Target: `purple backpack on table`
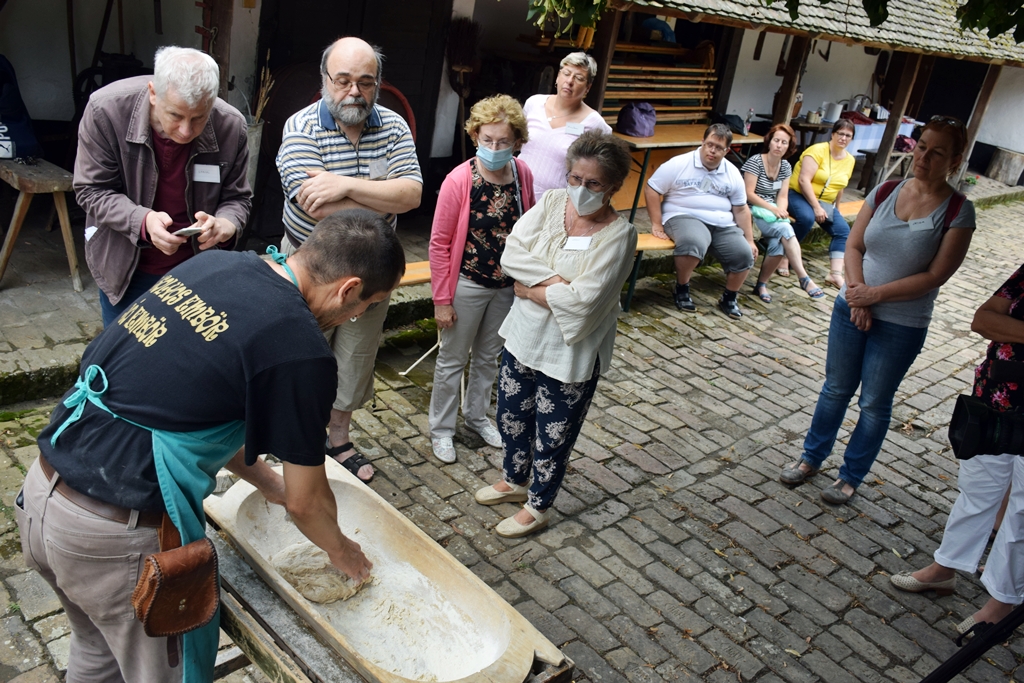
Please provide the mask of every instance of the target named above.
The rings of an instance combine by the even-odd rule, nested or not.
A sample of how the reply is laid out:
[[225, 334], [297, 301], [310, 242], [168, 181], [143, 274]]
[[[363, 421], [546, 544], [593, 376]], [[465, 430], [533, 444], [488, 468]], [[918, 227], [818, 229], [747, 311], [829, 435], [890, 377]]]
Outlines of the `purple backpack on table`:
[[616, 127], [616, 132], [632, 137], [653, 137], [656, 121], [656, 115], [654, 107], [646, 102], [630, 102], [619, 111]]

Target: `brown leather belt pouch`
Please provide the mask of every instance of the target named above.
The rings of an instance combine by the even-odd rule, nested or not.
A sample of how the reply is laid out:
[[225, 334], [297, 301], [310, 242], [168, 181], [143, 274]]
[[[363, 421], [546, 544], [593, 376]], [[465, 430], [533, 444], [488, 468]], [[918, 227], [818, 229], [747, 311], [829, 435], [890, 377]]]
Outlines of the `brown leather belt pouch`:
[[132, 596], [136, 617], [142, 624], [147, 635], [153, 637], [176, 636], [204, 626], [212, 620], [219, 606], [219, 580], [217, 555], [212, 542], [205, 537], [182, 547], [179, 533], [165, 513], [160, 531], [161, 552], [146, 556], [143, 570]]

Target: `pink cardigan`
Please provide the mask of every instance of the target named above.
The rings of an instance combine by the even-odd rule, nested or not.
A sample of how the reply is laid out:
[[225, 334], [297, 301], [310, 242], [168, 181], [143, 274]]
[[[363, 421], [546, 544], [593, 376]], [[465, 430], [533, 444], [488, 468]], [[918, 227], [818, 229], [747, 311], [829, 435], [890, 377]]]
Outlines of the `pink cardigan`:
[[[435, 305], [451, 305], [457, 285], [465, 245], [468, 233], [471, 183], [470, 160], [459, 165], [448, 174], [440, 189], [432, 226], [429, 248], [429, 258], [433, 301]], [[524, 162], [514, 159], [518, 173], [523, 213], [527, 212], [535, 203], [532, 173]]]

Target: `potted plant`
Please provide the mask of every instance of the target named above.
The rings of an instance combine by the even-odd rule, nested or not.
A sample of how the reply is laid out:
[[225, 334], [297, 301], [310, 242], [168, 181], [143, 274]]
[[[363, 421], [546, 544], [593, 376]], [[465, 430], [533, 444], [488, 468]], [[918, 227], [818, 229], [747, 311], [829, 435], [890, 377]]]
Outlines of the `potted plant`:
[[549, 23], [554, 25], [556, 37], [570, 32], [574, 24], [579, 27], [574, 45], [586, 51], [591, 46], [597, 22], [601, 14], [608, 8], [608, 0], [530, 0], [528, 18], [543, 30]]

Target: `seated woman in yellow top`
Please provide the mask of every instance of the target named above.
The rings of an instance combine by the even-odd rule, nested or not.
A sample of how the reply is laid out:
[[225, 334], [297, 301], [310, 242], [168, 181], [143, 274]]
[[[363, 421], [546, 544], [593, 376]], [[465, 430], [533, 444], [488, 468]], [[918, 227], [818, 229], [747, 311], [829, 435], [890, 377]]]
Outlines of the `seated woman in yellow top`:
[[[824, 279], [829, 284], [841, 289], [844, 284], [843, 273], [843, 261], [850, 228], [838, 209], [843, 192], [851, 177], [855, 164], [854, 156], [846, 152], [846, 147], [853, 138], [855, 130], [853, 122], [840, 118], [833, 127], [830, 141], [812, 145], [804, 151], [791, 176], [788, 212], [794, 220], [793, 228], [797, 238], [802, 241], [816, 222], [832, 237], [830, 245], [830, 275]], [[779, 267], [780, 274], [788, 275], [788, 264], [782, 262]]]

